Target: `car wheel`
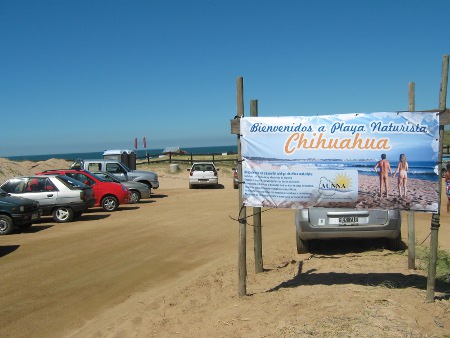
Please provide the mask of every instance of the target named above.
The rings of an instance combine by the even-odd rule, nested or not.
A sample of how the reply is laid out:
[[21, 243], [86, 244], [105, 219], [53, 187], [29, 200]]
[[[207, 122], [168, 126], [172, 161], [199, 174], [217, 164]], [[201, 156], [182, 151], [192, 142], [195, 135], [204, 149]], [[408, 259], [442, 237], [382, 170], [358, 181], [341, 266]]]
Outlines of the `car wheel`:
[[141, 197], [140, 193], [137, 191], [131, 190], [130, 193], [130, 203], [138, 203], [140, 201]]
[[63, 223], [72, 221], [74, 215], [73, 210], [69, 207], [59, 207], [55, 209], [54, 209], [52, 213], [54, 221], [58, 223]]
[[401, 233], [399, 233], [397, 237], [392, 239], [388, 239], [388, 241], [387, 246], [389, 250], [394, 251], [398, 251], [402, 250], [402, 246], [403, 244], [401, 237]]
[[12, 219], [8, 216], [4, 215], [0, 215], [0, 235], [6, 235], [10, 234], [13, 230], [14, 225]]
[[193, 185], [189, 184], [189, 189], [193, 189]]
[[233, 185], [234, 189], [238, 189], [238, 184], [235, 184]]
[[309, 251], [309, 242], [305, 240], [302, 240], [297, 234], [297, 253], [300, 254], [308, 253]]
[[117, 199], [113, 196], [106, 196], [102, 199], [101, 203], [101, 207], [102, 207], [104, 211], [109, 211], [109, 212], [117, 210], [119, 203]]

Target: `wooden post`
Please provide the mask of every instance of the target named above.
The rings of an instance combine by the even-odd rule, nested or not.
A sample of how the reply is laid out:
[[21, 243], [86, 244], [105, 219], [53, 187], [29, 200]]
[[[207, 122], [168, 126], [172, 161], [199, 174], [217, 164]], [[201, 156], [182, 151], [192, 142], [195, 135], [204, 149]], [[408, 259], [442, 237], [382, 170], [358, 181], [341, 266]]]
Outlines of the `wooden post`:
[[[238, 281], [239, 297], [242, 297], [246, 295], [246, 279], [247, 275], [246, 262], [246, 209], [243, 203], [243, 189], [242, 184], [239, 184], [239, 233], [239, 241], [238, 264]], [[237, 115], [239, 119], [244, 116], [243, 86], [243, 77], [238, 77], [236, 82], [237, 88]], [[242, 182], [242, 159], [240, 133], [239, 133], [237, 138], [238, 152], [238, 178], [239, 182]]]
[[[408, 211], [408, 269], [415, 269], [415, 216], [414, 211]], [[411, 81], [408, 85], [408, 110], [412, 112], [415, 111], [415, 83]]]
[[[431, 228], [430, 247], [428, 276], [427, 281], [426, 302], [434, 302], [437, 257], [438, 243], [438, 233], [440, 225], [440, 206], [441, 186], [442, 184], [440, 174], [441, 170], [444, 129], [444, 126], [440, 124], [439, 131], [439, 149], [438, 170], [439, 180], [438, 189], [439, 195], [438, 213], [432, 213]], [[442, 70], [440, 91], [439, 100], [439, 110], [442, 112], [446, 110], [446, 99], [448, 80], [449, 55], [444, 55], [442, 65]]]
[[[254, 245], [255, 267], [255, 273], [259, 273], [263, 272], [262, 244], [262, 232], [261, 211], [261, 207], [253, 207], [253, 221], [254, 227], [253, 231], [254, 233]], [[250, 105], [250, 116], [258, 116], [258, 100], [251, 100]]]

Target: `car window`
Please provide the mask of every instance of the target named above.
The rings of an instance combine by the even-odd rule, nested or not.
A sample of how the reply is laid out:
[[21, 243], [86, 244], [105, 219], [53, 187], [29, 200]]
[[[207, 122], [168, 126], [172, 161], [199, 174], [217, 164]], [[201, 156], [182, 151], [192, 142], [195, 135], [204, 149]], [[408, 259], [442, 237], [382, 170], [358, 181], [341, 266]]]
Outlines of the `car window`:
[[95, 175], [105, 181], [111, 182], [114, 180], [111, 177], [103, 173], [95, 172], [94, 173]]
[[70, 189], [75, 188], [81, 188], [85, 187], [85, 184], [69, 176], [68, 176], [61, 175], [56, 177], [57, 179]]
[[198, 165], [194, 165], [192, 171], [214, 171], [214, 166], [209, 164], [196, 164]]
[[122, 171], [119, 165], [120, 164], [114, 163], [107, 163], [106, 166], [106, 171], [113, 173], [121, 173]]
[[48, 178], [47, 178], [44, 183], [44, 191], [56, 191], [58, 190], [52, 181]]
[[89, 162], [87, 170], [88, 169], [90, 171], [97, 171], [101, 170], [101, 164], [99, 163], [90, 163]]
[[82, 173], [66, 173], [66, 175], [75, 179], [85, 184], [86, 185], [94, 185], [95, 183], [96, 182], [84, 174]]
[[27, 187], [27, 180], [25, 179], [12, 179], [8, 181], [2, 186], [2, 189], [8, 193], [23, 193], [25, 190], [26, 185]]
[[[46, 191], [47, 182], [50, 180], [46, 177], [41, 177], [43, 178], [31, 178], [28, 182], [26, 189], [27, 192], [42, 192]], [[52, 185], [50, 181], [50, 186]]]

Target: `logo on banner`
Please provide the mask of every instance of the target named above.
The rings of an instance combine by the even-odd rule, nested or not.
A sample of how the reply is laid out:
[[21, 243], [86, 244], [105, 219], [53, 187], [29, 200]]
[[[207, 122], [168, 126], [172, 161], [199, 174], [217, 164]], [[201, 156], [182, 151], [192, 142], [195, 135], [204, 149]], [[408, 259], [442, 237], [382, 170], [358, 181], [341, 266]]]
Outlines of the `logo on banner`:
[[352, 187], [352, 178], [345, 174], [338, 174], [331, 180], [326, 177], [322, 176], [320, 179], [319, 188], [319, 193], [325, 196], [332, 196], [339, 192], [350, 192]]

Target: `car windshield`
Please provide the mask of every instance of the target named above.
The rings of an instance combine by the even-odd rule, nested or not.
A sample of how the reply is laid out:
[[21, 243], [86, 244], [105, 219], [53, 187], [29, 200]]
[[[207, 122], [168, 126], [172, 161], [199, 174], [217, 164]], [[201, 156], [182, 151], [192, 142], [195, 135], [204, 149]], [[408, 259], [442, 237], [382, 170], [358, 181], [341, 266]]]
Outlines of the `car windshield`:
[[88, 173], [88, 174], [93, 176], [97, 179], [102, 182], [106, 182], [108, 181], [98, 175], [94, 174], [94, 173], [87, 170], [84, 170], [84, 172]]
[[211, 164], [195, 164], [192, 169], [192, 171], [214, 171], [214, 166]]
[[131, 172], [132, 170], [126, 166], [126, 165], [121, 162], [122, 163], [120, 163], [123, 168], [126, 169], [127, 172]]
[[121, 181], [112, 175], [109, 174], [104, 172], [95, 172], [92, 174], [94, 174], [98, 177], [104, 180], [105, 181], [112, 182], [121, 183]]
[[61, 175], [57, 176], [58, 181], [59, 180], [65, 185], [70, 188], [76, 188], [74, 187], [80, 188], [84, 188], [86, 185], [83, 183], [71, 177], [63, 175]]

